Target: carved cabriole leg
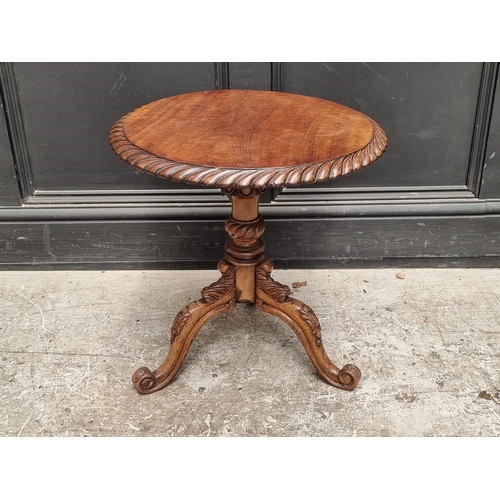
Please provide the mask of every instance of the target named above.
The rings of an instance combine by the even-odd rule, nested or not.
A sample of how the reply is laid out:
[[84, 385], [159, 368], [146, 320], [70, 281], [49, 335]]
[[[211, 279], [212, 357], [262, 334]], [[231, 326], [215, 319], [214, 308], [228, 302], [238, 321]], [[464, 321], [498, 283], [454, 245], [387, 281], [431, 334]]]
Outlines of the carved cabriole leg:
[[312, 309], [301, 301], [288, 297], [290, 293], [289, 287], [280, 284], [270, 277], [273, 267], [272, 261], [265, 260], [256, 268], [256, 307], [281, 319], [291, 327], [299, 338], [318, 373], [325, 381], [338, 388], [348, 390], [354, 389], [357, 385], [361, 376], [360, 370], [354, 364], [347, 364], [341, 370], [330, 360], [322, 345], [320, 324]]
[[235, 267], [225, 261], [221, 261], [217, 267], [223, 275], [218, 281], [204, 288], [201, 293], [203, 298], [189, 304], [180, 311], [173, 322], [171, 332], [171, 344], [169, 352], [163, 364], [152, 373], [147, 367], [138, 368], [132, 378], [133, 383], [138, 392], [145, 394], [157, 391], [168, 385], [179, 369], [187, 354], [194, 339], [204, 324], [220, 314], [227, 313], [234, 309], [236, 299], [235, 276]]

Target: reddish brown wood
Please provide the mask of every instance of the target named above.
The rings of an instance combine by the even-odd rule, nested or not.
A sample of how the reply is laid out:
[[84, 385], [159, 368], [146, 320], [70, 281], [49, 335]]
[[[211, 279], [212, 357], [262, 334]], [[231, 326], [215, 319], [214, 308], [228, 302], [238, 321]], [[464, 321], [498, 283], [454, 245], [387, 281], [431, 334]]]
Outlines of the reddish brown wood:
[[387, 138], [380, 126], [363, 114], [339, 104], [317, 98], [277, 92], [240, 90], [199, 92], [166, 98], [139, 108], [116, 123], [109, 136], [110, 146], [123, 160], [149, 173], [176, 181], [225, 188], [233, 188], [281, 186], [324, 181], [351, 173], [371, 163], [381, 156], [387, 145]]
[[215, 91], [181, 95], [151, 103], [121, 119], [110, 132], [110, 144], [120, 157], [136, 167], [158, 176], [191, 183], [224, 188], [232, 202], [232, 211], [224, 226], [230, 237], [226, 244], [226, 258], [219, 263], [220, 279], [202, 290], [202, 298], [189, 304], [179, 312], [172, 325], [170, 350], [164, 362], [155, 372], [143, 367], [134, 372], [133, 384], [140, 393], [151, 393], [165, 387], [174, 377], [184, 360], [195, 337], [205, 323], [216, 316], [233, 310], [236, 302], [246, 302], [283, 320], [295, 332], [320, 376], [329, 383], [341, 389], [353, 390], [357, 385], [362, 374], [356, 366], [349, 364], [340, 369], [331, 361], [323, 347], [319, 322], [312, 309], [301, 301], [289, 297], [290, 288], [271, 279], [272, 262], [264, 258], [265, 246], [261, 238], [266, 225], [258, 211], [259, 197], [265, 187], [317, 182], [347, 174], [376, 160], [387, 147], [387, 139], [381, 128], [369, 118], [344, 106], [314, 98], [282, 93], [258, 91]]

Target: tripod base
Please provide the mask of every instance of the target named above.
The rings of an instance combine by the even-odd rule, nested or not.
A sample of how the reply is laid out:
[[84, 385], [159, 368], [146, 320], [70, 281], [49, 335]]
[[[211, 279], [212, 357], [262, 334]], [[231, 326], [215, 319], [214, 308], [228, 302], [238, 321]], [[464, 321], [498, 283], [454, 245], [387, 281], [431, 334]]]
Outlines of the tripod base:
[[[202, 290], [202, 298], [189, 304], [180, 311], [174, 320], [171, 332], [171, 345], [168, 355], [160, 367], [153, 371], [145, 367], [139, 368], [134, 374], [132, 380], [138, 392], [147, 394], [160, 390], [169, 384], [176, 374], [185, 359], [194, 339], [204, 324], [219, 315], [228, 313], [234, 309], [239, 294], [235, 285], [236, 268], [225, 261], [221, 261], [218, 267], [222, 275], [220, 279]], [[352, 390], [357, 386], [361, 376], [360, 370], [354, 364], [348, 364], [340, 369], [330, 360], [322, 344], [320, 324], [312, 309], [301, 301], [289, 297], [290, 291], [289, 287], [276, 282], [271, 276], [273, 265], [271, 261], [265, 259], [256, 269], [256, 298], [254, 303], [257, 308], [278, 317], [290, 326], [300, 340], [313, 365], [322, 379], [339, 389]]]
[[354, 364], [348, 364], [340, 369], [330, 360], [322, 344], [320, 324], [312, 309], [301, 301], [289, 297], [290, 288], [275, 281], [271, 276], [273, 265], [271, 261], [263, 258], [264, 244], [259, 238], [263, 233], [265, 228], [264, 220], [258, 214], [259, 191], [248, 187], [247, 191], [235, 190], [228, 193], [232, 201], [232, 213], [225, 226], [230, 238], [226, 245], [226, 260], [220, 261], [218, 267], [222, 277], [216, 282], [204, 288], [201, 293], [202, 298], [189, 304], [180, 311], [173, 322], [171, 332], [171, 345], [168, 355], [160, 367], [153, 371], [145, 367], [139, 368], [132, 377], [133, 383], [138, 392], [146, 394], [160, 390], [171, 382], [186, 357], [193, 341], [203, 325], [215, 317], [233, 310], [237, 302], [251, 303], [264, 312], [272, 314], [287, 323], [297, 335], [317, 372], [326, 382], [341, 389], [351, 390], [356, 387], [361, 376], [360, 370]]

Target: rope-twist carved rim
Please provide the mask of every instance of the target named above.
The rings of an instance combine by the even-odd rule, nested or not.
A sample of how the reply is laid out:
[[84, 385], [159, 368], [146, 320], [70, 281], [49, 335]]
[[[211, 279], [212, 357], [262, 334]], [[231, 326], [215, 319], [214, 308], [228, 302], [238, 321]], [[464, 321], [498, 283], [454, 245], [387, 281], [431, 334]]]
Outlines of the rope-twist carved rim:
[[124, 133], [124, 125], [128, 115], [126, 115], [113, 126], [109, 135], [109, 143], [114, 152], [123, 160], [133, 166], [150, 174], [180, 182], [218, 188], [256, 188], [260, 189], [271, 187], [293, 186], [325, 181], [350, 174], [372, 163], [381, 156], [387, 147], [388, 141], [385, 133], [376, 122], [367, 117], [373, 125], [374, 131], [372, 140], [363, 148], [348, 155], [333, 159], [303, 165], [255, 169], [249, 168], [220, 168], [182, 163], [157, 156], [142, 149], [130, 142]]

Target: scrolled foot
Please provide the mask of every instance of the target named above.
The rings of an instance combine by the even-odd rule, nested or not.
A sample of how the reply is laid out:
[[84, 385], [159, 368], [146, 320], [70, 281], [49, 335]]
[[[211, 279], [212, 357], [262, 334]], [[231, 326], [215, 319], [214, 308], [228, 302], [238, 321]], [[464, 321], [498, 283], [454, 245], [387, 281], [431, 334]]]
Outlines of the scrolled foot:
[[143, 394], [147, 394], [153, 392], [156, 380], [154, 374], [146, 367], [141, 367], [135, 371], [132, 377], [132, 381], [137, 391]]
[[346, 364], [339, 372], [337, 377], [340, 385], [341, 384], [345, 390], [353, 390], [358, 384], [361, 377], [361, 372], [358, 367], [352, 364]]

